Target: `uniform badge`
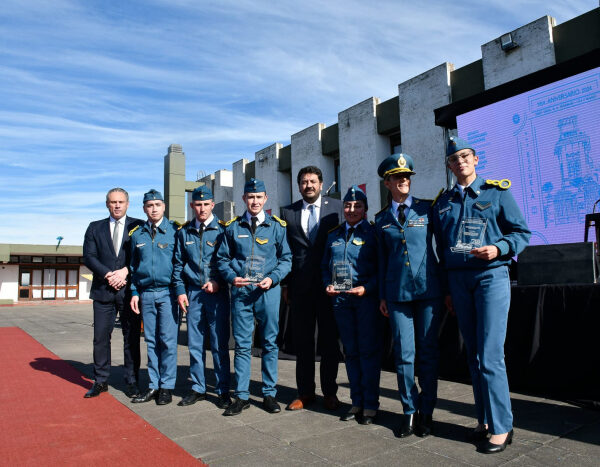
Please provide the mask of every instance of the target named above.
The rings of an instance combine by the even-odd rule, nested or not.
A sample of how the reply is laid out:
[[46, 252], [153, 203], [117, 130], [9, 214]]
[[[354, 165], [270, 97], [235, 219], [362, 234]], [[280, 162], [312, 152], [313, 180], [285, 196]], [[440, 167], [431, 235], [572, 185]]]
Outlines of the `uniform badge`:
[[212, 247], [214, 247], [216, 243], [217, 242], [212, 242], [207, 240], [206, 242], [207, 244], [208, 245]]
[[486, 203], [479, 202], [475, 203], [475, 207], [482, 211], [489, 208], [491, 205], [491, 201], [490, 201]]
[[398, 160], [397, 163], [400, 168], [405, 168], [406, 166], [406, 159], [401, 155]]
[[352, 243], [358, 246], [363, 245], [366, 243], [364, 240], [358, 238], [354, 238], [352, 241]]
[[248, 238], [249, 236], [250, 235], [244, 234], [238, 234], [238, 238]]
[[170, 245], [167, 243], [159, 243], [157, 244], [158, 248], [163, 249], [167, 248]]
[[135, 247], [139, 248], [145, 246], [146, 243], [140, 243], [135, 245], [137, 246]]
[[186, 245], [190, 245], [195, 243], [195, 241], [186, 241], [185, 243]]
[[345, 243], [341, 241], [338, 241], [334, 242], [330, 245], [333, 247], [339, 246], [344, 244]]
[[256, 242], [260, 244], [261, 245], [267, 244], [269, 240], [268, 238], [261, 239], [261, 238], [256, 237]]
[[441, 214], [451, 209], [451, 206], [447, 206], [439, 210], [439, 214]]
[[381, 229], [385, 229], [389, 228], [392, 224], [389, 224], [382, 226]]

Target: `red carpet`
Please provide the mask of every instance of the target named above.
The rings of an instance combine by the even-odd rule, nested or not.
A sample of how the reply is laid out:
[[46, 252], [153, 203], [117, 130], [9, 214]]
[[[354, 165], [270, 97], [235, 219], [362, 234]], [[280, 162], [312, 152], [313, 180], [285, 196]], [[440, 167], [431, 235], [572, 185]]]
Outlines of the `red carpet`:
[[92, 384], [79, 372], [48, 350], [19, 328], [0, 328], [0, 464], [9, 466], [32, 465], [40, 466], [67, 465], [156, 466], [160, 465], [197, 466], [202, 464], [144, 420], [107, 393], [92, 399], [84, 399], [83, 394]]

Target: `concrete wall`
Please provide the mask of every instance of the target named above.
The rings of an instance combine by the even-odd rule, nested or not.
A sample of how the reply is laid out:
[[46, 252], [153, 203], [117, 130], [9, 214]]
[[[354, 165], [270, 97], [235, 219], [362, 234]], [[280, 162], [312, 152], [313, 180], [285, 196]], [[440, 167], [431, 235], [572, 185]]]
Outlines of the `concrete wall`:
[[18, 301], [18, 279], [19, 265], [0, 265], [0, 300], [11, 300], [14, 302]]
[[350, 186], [354, 184], [366, 184], [366, 192], [370, 208], [369, 217], [371, 220], [381, 204], [380, 191], [380, 179], [377, 173], [377, 168], [380, 162], [391, 154], [390, 141], [389, 137], [378, 134], [377, 129], [376, 109], [379, 99], [372, 97], [343, 111], [338, 114], [339, 140], [340, 170], [340, 190], [342, 198]]
[[323, 123], [317, 123], [291, 136], [291, 171], [290, 175], [291, 183], [291, 192], [292, 202], [301, 199], [297, 183], [297, 175], [300, 169], [306, 166], [311, 165], [319, 167], [323, 174], [323, 181], [324, 191], [330, 185], [335, 178], [334, 167], [334, 160], [322, 154], [321, 139], [321, 132], [325, 126]]
[[418, 197], [431, 198], [437, 195], [440, 189], [446, 186], [446, 169], [444, 164], [445, 146], [446, 135], [444, 129], [435, 125], [433, 109], [449, 104], [451, 100], [450, 81], [450, 72], [455, 68], [449, 63], [444, 63], [399, 85], [398, 90], [399, 94], [400, 128], [403, 153], [408, 154], [414, 158], [416, 175], [412, 179], [411, 193]]
[[83, 276], [88, 274], [88, 278], [92, 273], [87, 267], [82, 265], [79, 271], [79, 300], [89, 300], [89, 297], [91, 286], [92, 281]]
[[290, 179], [288, 175], [279, 171], [279, 151], [283, 146], [279, 143], [275, 143], [255, 153], [255, 177], [265, 182], [268, 198], [264, 210], [271, 210], [272, 214], [278, 215], [280, 207], [291, 203], [291, 194]]
[[167, 155], [164, 158], [164, 193], [165, 201], [167, 206], [165, 215], [170, 219], [181, 222], [185, 222], [186, 212], [186, 208], [185, 203], [186, 199], [185, 192], [186, 185], [185, 176], [185, 155], [180, 144], [173, 144], [169, 146]]
[[555, 54], [552, 33], [552, 29], [555, 23], [555, 19], [549, 16], [545, 16], [533, 22], [512, 31], [512, 36], [518, 47], [507, 51], [501, 50], [500, 37], [481, 46], [485, 90], [504, 83], [556, 64]]
[[240, 216], [246, 210], [242, 198], [245, 182], [245, 168], [249, 161], [244, 158], [233, 163], [232, 172], [233, 187], [232, 188], [232, 200], [234, 204], [234, 212], [235, 216]]

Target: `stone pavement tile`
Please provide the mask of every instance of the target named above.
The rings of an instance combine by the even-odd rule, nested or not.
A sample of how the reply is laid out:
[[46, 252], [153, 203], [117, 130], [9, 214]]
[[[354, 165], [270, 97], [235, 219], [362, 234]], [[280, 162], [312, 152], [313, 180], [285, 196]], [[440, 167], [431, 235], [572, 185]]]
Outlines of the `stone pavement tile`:
[[[597, 459], [597, 465], [600, 465], [600, 423], [596, 422], [582, 427], [572, 432], [565, 435], [561, 438], [552, 441], [549, 445], [556, 448], [561, 448], [583, 456], [588, 456]], [[596, 411], [588, 411], [600, 416], [600, 412]]]
[[597, 457], [582, 456], [574, 453], [567, 450], [554, 448], [550, 446], [541, 446], [532, 451], [526, 453], [508, 462], [506, 465], [511, 466], [520, 466], [543, 467], [551, 465], [585, 466], [596, 467], [600, 463]]
[[288, 443], [308, 438], [330, 432], [345, 429], [350, 424], [356, 425], [356, 422], [344, 422], [340, 421], [338, 416], [328, 415], [318, 413], [307, 410], [301, 411], [285, 411], [269, 419], [264, 419], [251, 424], [252, 427], [261, 432], [272, 436]]
[[234, 417], [224, 417], [221, 411], [207, 411], [183, 414], [179, 414], [178, 411], [169, 411], [171, 412], [159, 418], [153, 418], [149, 417], [145, 414], [137, 413], [147, 420], [164, 434], [172, 439], [180, 438], [192, 435], [198, 435], [220, 431], [243, 426], [241, 422]]
[[222, 425], [210, 432], [197, 435], [191, 435], [179, 438], [173, 438], [180, 446], [194, 456], [199, 457], [206, 463], [212, 464], [216, 460], [236, 455], [247, 455], [259, 450], [276, 446], [280, 447], [286, 444], [272, 437], [259, 432], [252, 428], [247, 426], [240, 426], [222, 429]]
[[292, 466], [317, 465], [334, 465], [326, 461], [315, 455], [293, 446], [279, 446], [274, 448], [263, 449], [247, 454], [241, 454], [215, 460], [211, 462], [211, 466], [255, 466], [259, 467], [270, 466], [281, 466], [285, 467]]
[[377, 429], [373, 426], [362, 426], [354, 423], [354, 426], [305, 438], [291, 444], [318, 456], [328, 461], [344, 465], [366, 461], [375, 455], [397, 450], [400, 446], [410, 444], [414, 440], [401, 440], [380, 436]]
[[408, 446], [376, 455], [366, 460], [350, 465], [373, 466], [379, 467], [382, 466], [397, 466], [401, 465], [410, 466], [466, 466], [466, 463], [444, 456], [423, 450], [417, 445], [412, 446]]

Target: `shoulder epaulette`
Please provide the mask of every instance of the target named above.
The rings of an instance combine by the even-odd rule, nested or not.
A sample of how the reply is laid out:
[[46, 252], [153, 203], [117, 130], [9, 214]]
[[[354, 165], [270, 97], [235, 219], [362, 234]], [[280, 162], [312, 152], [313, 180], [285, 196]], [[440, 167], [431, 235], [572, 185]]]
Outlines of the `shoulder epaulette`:
[[375, 217], [380, 214], [382, 213], [388, 209], [390, 205], [388, 203], [385, 207], [375, 214]]
[[137, 226], [130, 230], [128, 235], [131, 236], [132, 236], [132, 235], [140, 226], [141, 225], [137, 225]]
[[445, 191], [446, 190], [442, 188], [439, 192], [437, 196], [432, 200], [431, 204], [432, 206], [436, 203], [439, 198]]
[[187, 227], [190, 223], [192, 221], [186, 221], [186, 222], [182, 224], [177, 222], [175, 222], [178, 226], [177, 230], [179, 230], [183, 228], [183, 227]]
[[184, 224], [181, 223], [177, 221], [173, 220], [169, 220], [172, 226], [176, 227], [176, 230], [180, 230], [183, 226]]
[[218, 224], [220, 224], [222, 226], [226, 226], [227, 224], [226, 222], [222, 220], [218, 220]]
[[337, 225], [328, 231], [328, 234], [331, 233], [337, 229], [344, 224], [342, 223], [341, 223]]
[[495, 180], [490, 179], [486, 179], [485, 182], [487, 185], [491, 185], [495, 186], [500, 189], [505, 190], [506, 190], [511, 187], [511, 182], [509, 179]]
[[277, 216], [275, 215], [270, 216], [275, 219], [278, 222], [284, 227], [288, 226], [287, 225], [286, 221], [285, 221], [281, 219]]
[[[233, 218], [226, 222], [221, 225], [224, 225], [226, 227], [228, 226], [239, 218], [239, 216], [237, 216]], [[223, 221], [219, 221], [220, 223]]]

